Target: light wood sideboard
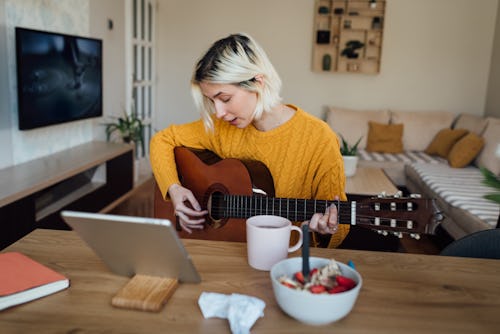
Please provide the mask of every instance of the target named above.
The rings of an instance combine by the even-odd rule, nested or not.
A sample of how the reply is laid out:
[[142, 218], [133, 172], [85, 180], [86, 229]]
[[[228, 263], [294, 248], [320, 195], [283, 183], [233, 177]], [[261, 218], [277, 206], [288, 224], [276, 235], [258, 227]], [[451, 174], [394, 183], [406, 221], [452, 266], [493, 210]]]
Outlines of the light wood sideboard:
[[67, 228], [59, 216], [59, 212], [63, 209], [69, 209], [87, 211], [98, 211], [128, 191], [133, 188], [133, 149], [132, 145], [93, 141], [41, 158], [0, 170], [0, 250], [38, 227], [43, 227], [61, 229]]

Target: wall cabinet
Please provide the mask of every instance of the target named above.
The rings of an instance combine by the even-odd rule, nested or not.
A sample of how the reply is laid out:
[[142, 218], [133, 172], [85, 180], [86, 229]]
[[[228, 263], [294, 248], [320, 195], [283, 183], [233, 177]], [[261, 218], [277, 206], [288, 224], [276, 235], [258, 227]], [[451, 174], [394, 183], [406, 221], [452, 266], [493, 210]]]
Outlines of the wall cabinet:
[[315, 0], [314, 26], [312, 68], [315, 72], [338, 73], [351, 73], [378, 74], [380, 70], [386, 1], [382, 0]]

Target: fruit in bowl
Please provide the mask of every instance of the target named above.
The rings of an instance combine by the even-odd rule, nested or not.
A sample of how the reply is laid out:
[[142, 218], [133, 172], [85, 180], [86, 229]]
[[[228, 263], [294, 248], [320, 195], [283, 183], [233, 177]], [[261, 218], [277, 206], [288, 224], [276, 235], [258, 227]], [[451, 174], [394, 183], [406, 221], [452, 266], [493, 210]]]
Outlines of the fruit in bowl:
[[[345, 264], [324, 258], [310, 257], [311, 274], [306, 279], [301, 276], [302, 264], [302, 257], [295, 257], [280, 261], [272, 267], [270, 273], [275, 299], [282, 310], [290, 316], [302, 322], [313, 325], [324, 325], [338, 320], [344, 317], [352, 310], [362, 285], [362, 278], [357, 271]], [[322, 271], [327, 274], [318, 275]]]

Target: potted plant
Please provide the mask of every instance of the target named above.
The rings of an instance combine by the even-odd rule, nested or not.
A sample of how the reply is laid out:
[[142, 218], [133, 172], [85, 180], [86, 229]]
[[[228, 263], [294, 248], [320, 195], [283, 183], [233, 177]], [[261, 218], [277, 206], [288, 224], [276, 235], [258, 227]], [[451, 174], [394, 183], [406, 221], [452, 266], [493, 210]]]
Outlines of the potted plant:
[[343, 159], [344, 163], [344, 167], [346, 178], [354, 175], [356, 171], [357, 165], [359, 159], [357, 155], [358, 146], [362, 138], [361, 136], [355, 144], [351, 146], [344, 137], [340, 135], [342, 142], [340, 149]]
[[123, 117], [112, 117], [116, 119], [116, 120], [112, 122], [105, 123], [107, 140], [110, 141], [111, 137], [114, 132], [118, 131], [123, 142], [127, 143], [131, 143], [140, 144], [143, 152], [145, 151], [144, 134], [144, 124], [137, 114], [134, 107], [129, 115], [125, 109]]

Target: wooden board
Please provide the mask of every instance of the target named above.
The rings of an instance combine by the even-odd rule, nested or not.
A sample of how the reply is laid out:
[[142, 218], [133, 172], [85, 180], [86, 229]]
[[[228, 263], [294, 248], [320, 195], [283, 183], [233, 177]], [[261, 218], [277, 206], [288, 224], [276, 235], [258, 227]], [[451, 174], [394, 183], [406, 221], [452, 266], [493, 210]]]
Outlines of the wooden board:
[[178, 286], [178, 280], [176, 279], [141, 275], [135, 275], [112, 299], [111, 304], [116, 307], [146, 311], [158, 312], [168, 300]]

